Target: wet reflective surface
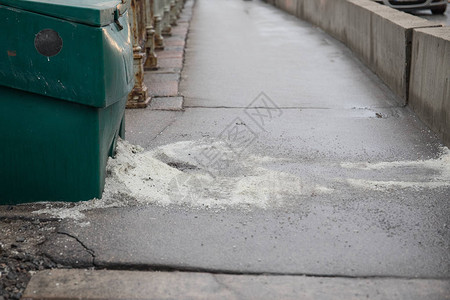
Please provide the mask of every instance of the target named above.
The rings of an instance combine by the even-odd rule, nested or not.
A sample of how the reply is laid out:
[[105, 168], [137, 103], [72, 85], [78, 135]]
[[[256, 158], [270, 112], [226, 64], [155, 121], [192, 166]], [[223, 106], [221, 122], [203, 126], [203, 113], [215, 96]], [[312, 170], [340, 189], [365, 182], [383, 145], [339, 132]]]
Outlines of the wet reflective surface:
[[450, 2], [444, 15], [433, 15], [430, 10], [420, 10], [412, 12], [409, 12], [412, 14], [426, 19], [446, 26], [450, 26]]
[[[96, 254], [86, 262], [100, 267], [184, 270], [242, 273], [304, 274], [324, 276], [364, 276], [436, 278], [450, 278], [450, 188], [448, 154], [438, 139], [414, 115], [409, 108], [400, 106], [391, 91], [341, 44], [316, 28], [260, 1], [222, 0], [197, 0], [189, 34], [180, 90], [185, 99], [185, 112], [128, 111], [128, 140], [149, 150], [165, 149], [159, 159], [164, 166], [177, 174], [176, 181], [167, 181], [167, 194], [182, 182], [182, 188], [164, 203], [156, 201], [159, 194], [150, 192], [135, 198], [124, 187], [121, 196], [132, 204], [143, 196], [149, 199], [148, 203], [118, 208], [99, 209], [86, 212], [83, 220], [65, 220], [59, 231], [75, 237]], [[57, 261], [61, 251], [50, 242], [48, 254]], [[148, 188], [161, 183], [149, 169]], [[143, 180], [143, 176], [132, 176], [124, 183], [130, 187], [135, 180]], [[216, 158], [225, 158], [230, 151], [233, 155], [224, 166]], [[201, 199], [197, 198], [198, 187], [205, 182]], [[137, 170], [140, 166], [124, 165], [123, 170]], [[158, 193], [165, 192], [163, 184]]]

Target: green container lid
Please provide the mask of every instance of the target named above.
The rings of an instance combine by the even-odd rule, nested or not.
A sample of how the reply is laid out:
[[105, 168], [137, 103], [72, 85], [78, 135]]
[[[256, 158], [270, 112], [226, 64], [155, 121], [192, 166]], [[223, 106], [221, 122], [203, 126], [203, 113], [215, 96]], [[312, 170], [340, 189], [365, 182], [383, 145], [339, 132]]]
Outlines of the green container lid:
[[120, 0], [109, 1], [101, 0], [0, 0], [0, 35], [3, 39], [0, 43], [0, 85], [94, 107], [105, 107], [122, 100], [129, 92], [134, 84], [133, 58], [128, 17], [125, 4]]
[[0, 4], [38, 13], [75, 22], [95, 26], [104, 26], [114, 22], [114, 15], [117, 9], [122, 15], [126, 10], [125, 1], [117, 0], [35, 0], [0, 0]]

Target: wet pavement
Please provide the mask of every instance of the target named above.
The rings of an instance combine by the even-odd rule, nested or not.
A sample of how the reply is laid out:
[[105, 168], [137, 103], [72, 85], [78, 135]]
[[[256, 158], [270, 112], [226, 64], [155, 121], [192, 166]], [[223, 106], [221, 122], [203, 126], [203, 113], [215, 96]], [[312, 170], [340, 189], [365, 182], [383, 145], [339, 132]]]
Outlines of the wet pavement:
[[[343, 46], [319, 30], [261, 2], [223, 1], [197, 1], [190, 30], [180, 90], [185, 99], [185, 112], [128, 111], [128, 140], [149, 149], [169, 144], [174, 153], [182, 172], [198, 179], [198, 184], [209, 174], [208, 184], [227, 183], [214, 190], [205, 188], [206, 197], [217, 200], [206, 207], [196, 204], [199, 194], [183, 195], [162, 207], [158, 205], [90, 211], [81, 224], [67, 219], [59, 228], [69, 241], [74, 235], [93, 253], [94, 266], [221, 271], [235, 273], [307, 274], [333, 276], [390, 276], [412, 278], [448, 278], [450, 274], [450, 214], [448, 170], [439, 140], [406, 108], [398, 105], [392, 93]], [[213, 168], [213, 161], [204, 162], [205, 152], [195, 149], [197, 145], [213, 145], [218, 141], [226, 142], [234, 154], [232, 163], [220, 169]], [[197, 156], [198, 161], [183, 161], [183, 155]], [[179, 141], [189, 141], [193, 146], [180, 148]], [[48, 253], [58, 262], [58, 248]], [[238, 189], [246, 183], [247, 190]], [[228, 35], [229, 31], [243, 34]]]
[[[179, 90], [184, 99], [184, 111], [165, 111], [149, 109], [127, 111], [127, 140], [148, 150], [177, 176], [158, 189], [156, 176], [149, 170], [146, 188], [155, 185], [155, 194], [142, 196], [135, 186], [124, 184], [133, 194], [126, 195], [134, 206], [86, 210], [82, 219], [64, 219], [53, 236], [41, 248], [54, 262], [109, 269], [198, 271], [233, 274], [303, 275], [320, 277], [369, 278], [425, 279], [409, 283], [423, 291], [435, 292], [431, 279], [440, 279], [438, 297], [450, 294], [450, 179], [449, 154], [437, 137], [418, 120], [408, 107], [402, 107], [389, 89], [341, 44], [318, 29], [260, 1], [220, 0], [197, 0], [189, 32]], [[164, 202], [157, 200], [161, 192], [171, 193]], [[127, 165], [123, 169], [138, 169], [140, 165]], [[146, 204], [139, 200], [143, 197], [150, 199]]]
[[444, 25], [445, 26], [450, 26], [450, 2], [445, 13], [441, 15], [433, 15], [430, 10], [420, 10], [412, 12], [410, 13], [412, 14], [426, 19], [433, 22]]

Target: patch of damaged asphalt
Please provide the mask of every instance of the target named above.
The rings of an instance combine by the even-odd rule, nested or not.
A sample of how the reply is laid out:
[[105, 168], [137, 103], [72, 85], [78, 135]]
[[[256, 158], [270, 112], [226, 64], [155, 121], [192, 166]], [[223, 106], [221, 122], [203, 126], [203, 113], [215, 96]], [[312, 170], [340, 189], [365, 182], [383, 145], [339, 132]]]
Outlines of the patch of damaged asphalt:
[[[56, 263], [40, 251], [40, 247], [46, 240], [49, 235], [56, 230], [58, 221], [52, 220], [44, 220], [36, 218], [19, 218], [16, 216], [8, 218], [3, 215], [0, 218], [0, 299], [20, 299], [32, 275], [37, 271], [46, 269], [61, 268], [65, 266]], [[8, 209], [14, 210], [12, 206]]]

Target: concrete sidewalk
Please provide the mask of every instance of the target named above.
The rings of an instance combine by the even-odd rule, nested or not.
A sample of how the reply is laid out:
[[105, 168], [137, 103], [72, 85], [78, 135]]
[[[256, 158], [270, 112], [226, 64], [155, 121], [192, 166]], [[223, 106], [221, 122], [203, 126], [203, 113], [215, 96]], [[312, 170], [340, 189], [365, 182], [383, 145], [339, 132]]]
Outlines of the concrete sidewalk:
[[325, 278], [298, 276], [258, 276], [173, 272], [106, 271], [78, 270], [49, 270], [37, 274], [29, 285], [23, 299], [137, 299], [269, 299], [362, 299], [405, 299], [412, 300], [417, 299], [440, 300], [448, 287], [445, 281], [435, 280], [373, 279]]
[[[184, 98], [184, 111], [127, 110], [127, 140], [151, 151], [138, 154], [148, 162], [158, 160], [162, 171], [150, 170], [144, 181], [140, 164], [121, 165], [118, 172], [135, 171], [123, 183], [122, 197], [132, 206], [83, 210], [83, 219], [63, 219], [57, 233], [43, 247], [43, 251], [56, 262], [82, 267], [117, 269], [202, 271], [215, 273], [325, 276], [324, 282], [335, 282], [329, 277], [362, 278], [404, 279], [415, 290], [444, 299], [450, 294], [450, 178], [449, 153], [435, 136], [406, 108], [396, 105], [395, 96], [342, 45], [319, 30], [260, 1], [222, 0], [197, 0], [188, 38], [184, 67], [181, 76], [180, 91]], [[410, 299], [401, 284], [397, 290], [391, 285], [393, 299]], [[138, 190], [132, 180], [148, 182]], [[288, 286], [296, 285], [296, 279], [286, 278]], [[437, 284], [427, 279], [439, 279]]]

